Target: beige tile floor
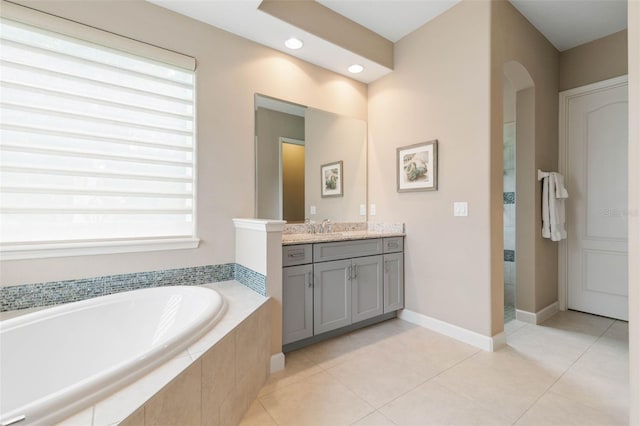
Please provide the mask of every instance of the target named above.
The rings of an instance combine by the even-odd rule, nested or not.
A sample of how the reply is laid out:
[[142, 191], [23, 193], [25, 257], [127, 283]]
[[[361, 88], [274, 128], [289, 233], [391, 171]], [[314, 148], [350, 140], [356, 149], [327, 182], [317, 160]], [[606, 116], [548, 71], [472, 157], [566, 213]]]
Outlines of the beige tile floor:
[[270, 377], [242, 421], [241, 426], [310, 425], [332, 426], [345, 425], [372, 426], [397, 425], [623, 425], [628, 423], [628, 323], [575, 312], [560, 312], [543, 324], [536, 326], [513, 320], [505, 325], [508, 346], [500, 351], [489, 353], [398, 319], [392, 320], [287, 354], [286, 369]]

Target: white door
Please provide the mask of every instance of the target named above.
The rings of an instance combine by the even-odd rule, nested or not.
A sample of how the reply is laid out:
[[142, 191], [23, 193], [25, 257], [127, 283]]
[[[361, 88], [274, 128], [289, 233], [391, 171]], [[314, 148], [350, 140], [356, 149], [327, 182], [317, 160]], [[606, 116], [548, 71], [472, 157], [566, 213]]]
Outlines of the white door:
[[564, 147], [564, 158], [560, 158], [565, 165], [566, 183], [569, 193], [567, 204], [566, 278], [567, 282], [567, 308], [624, 320], [628, 319], [627, 193], [628, 135], [628, 88], [626, 76], [561, 93], [561, 113], [564, 119], [564, 131], [561, 135], [561, 153]]

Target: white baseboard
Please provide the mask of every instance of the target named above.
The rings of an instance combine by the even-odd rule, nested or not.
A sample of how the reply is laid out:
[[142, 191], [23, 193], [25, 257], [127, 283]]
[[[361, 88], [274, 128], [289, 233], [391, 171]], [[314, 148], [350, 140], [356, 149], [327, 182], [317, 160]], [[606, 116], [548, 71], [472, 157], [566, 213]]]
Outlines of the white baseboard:
[[492, 349], [488, 350], [493, 352], [498, 350], [506, 346], [507, 344], [506, 333], [502, 332], [491, 337], [491, 348]]
[[270, 363], [270, 374], [272, 374], [285, 368], [285, 357], [284, 353], [280, 352], [271, 356]]
[[535, 313], [530, 312], [516, 309], [516, 319], [520, 321], [532, 324], [540, 324], [554, 315], [559, 311], [559, 302], [557, 301], [539, 311]]
[[536, 314], [531, 312], [522, 310], [516, 309], [516, 320], [531, 324], [536, 324]]
[[554, 315], [559, 312], [559, 303], [560, 302], [556, 301], [536, 313], [537, 324], [539, 324], [550, 318]]
[[506, 338], [504, 333], [500, 333], [492, 337], [486, 336], [476, 332], [445, 322], [410, 310], [404, 309], [399, 312], [398, 317], [401, 319], [447, 336], [479, 348], [486, 351], [495, 351], [506, 345]]

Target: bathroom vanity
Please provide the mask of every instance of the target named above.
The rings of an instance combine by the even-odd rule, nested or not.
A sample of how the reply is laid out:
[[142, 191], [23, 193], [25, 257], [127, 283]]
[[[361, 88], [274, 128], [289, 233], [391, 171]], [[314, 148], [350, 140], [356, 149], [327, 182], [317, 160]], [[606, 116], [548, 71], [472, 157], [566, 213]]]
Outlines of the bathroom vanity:
[[341, 333], [394, 317], [397, 310], [404, 308], [404, 233], [381, 233], [363, 231], [331, 234], [313, 234], [283, 235], [283, 351], [290, 351]]

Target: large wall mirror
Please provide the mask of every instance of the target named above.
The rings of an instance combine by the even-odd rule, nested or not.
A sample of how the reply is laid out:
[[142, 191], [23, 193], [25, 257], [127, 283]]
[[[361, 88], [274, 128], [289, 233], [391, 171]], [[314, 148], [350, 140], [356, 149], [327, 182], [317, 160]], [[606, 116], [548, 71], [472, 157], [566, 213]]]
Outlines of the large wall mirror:
[[290, 223], [302, 222], [307, 218], [317, 221], [328, 219], [334, 222], [366, 222], [366, 195], [367, 191], [366, 150], [366, 121], [355, 119], [261, 95], [255, 95], [255, 137], [256, 217], [266, 219], [282, 219]]

